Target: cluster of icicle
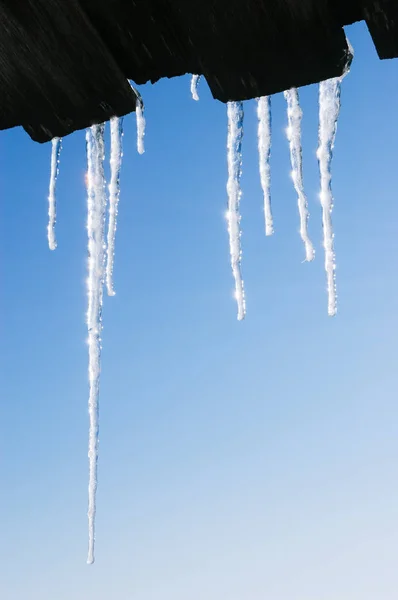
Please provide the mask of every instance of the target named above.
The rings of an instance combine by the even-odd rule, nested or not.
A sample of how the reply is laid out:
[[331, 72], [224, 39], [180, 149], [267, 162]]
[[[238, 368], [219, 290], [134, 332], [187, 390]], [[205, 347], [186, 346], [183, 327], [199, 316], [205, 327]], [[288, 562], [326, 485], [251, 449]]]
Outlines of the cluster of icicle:
[[[123, 118], [113, 117], [110, 122], [110, 180], [107, 193], [104, 169], [105, 151], [105, 124], [92, 125], [86, 132], [87, 172], [87, 227], [88, 241], [87, 316], [89, 363], [89, 478], [88, 501], [89, 545], [87, 562], [92, 565], [94, 557], [99, 418], [98, 420], [101, 346], [103, 290], [105, 285], [109, 296], [114, 296], [113, 272], [122, 158]], [[340, 105], [341, 77], [322, 82], [319, 89], [319, 142], [317, 154], [320, 172], [320, 199], [322, 208], [323, 230], [328, 291], [328, 313], [333, 316], [336, 312], [335, 264], [331, 215], [333, 204], [331, 185], [331, 163]], [[227, 107], [228, 126], [227, 149], [228, 179], [227, 184], [228, 204], [227, 215], [231, 264], [235, 285], [235, 295], [238, 307], [238, 319], [242, 320], [246, 313], [244, 284], [241, 271], [241, 239], [240, 216], [243, 127], [244, 111], [242, 102], [228, 102]], [[302, 111], [300, 107], [298, 91], [294, 88], [285, 92], [287, 106], [288, 126], [286, 132], [289, 143], [293, 182], [298, 199], [298, 208], [300, 220], [300, 233], [305, 249], [305, 259], [310, 262], [314, 257], [314, 249], [308, 234], [308, 206], [303, 183], [301, 135]], [[264, 200], [265, 232], [267, 236], [273, 234], [274, 228], [271, 205], [270, 165], [271, 145], [271, 97], [257, 98], [259, 168]], [[50, 182], [48, 200], [48, 241], [51, 251], [57, 247], [55, 231], [56, 217], [56, 188], [62, 143], [61, 138], [53, 138], [52, 143]], [[137, 96], [136, 114], [137, 124], [137, 150], [141, 155], [144, 151], [145, 122], [142, 99], [135, 89]], [[198, 88], [200, 77], [194, 74], [191, 81], [191, 92], [194, 99], [199, 101]]]
[[[89, 538], [87, 562], [92, 565], [94, 558], [98, 447], [99, 419], [98, 420], [101, 346], [103, 291], [105, 283], [109, 297], [114, 295], [113, 271], [118, 208], [120, 192], [120, 174], [122, 159], [123, 118], [113, 117], [110, 122], [110, 180], [107, 193], [104, 169], [105, 151], [105, 124], [92, 125], [86, 132], [87, 174], [86, 180], [87, 188], [87, 210], [88, 260], [87, 295], [88, 304], [86, 320], [88, 330], [89, 374], [89, 444], [88, 453], [89, 463], [88, 518]], [[58, 137], [52, 140], [51, 167], [48, 203], [49, 220], [48, 225], [48, 241], [50, 249], [54, 250], [57, 246], [55, 234], [56, 212], [56, 184], [59, 168], [61, 141]], [[138, 94], [136, 110], [137, 126], [137, 150], [141, 155], [144, 151], [145, 120], [142, 101]], [[107, 221], [109, 230], [105, 235]], [[106, 217], [108, 205], [108, 221]]]
[[[340, 99], [341, 83], [344, 76], [321, 82], [319, 86], [319, 140], [317, 154], [320, 173], [320, 199], [322, 208], [323, 242], [325, 253], [325, 268], [327, 276], [328, 304], [328, 315], [334, 316], [337, 310], [335, 276], [335, 260], [332, 221], [333, 200], [331, 186], [331, 165], [338, 118], [340, 110]], [[227, 106], [228, 128], [227, 150], [228, 178], [227, 188], [228, 200], [227, 220], [229, 236], [231, 265], [235, 284], [235, 294], [238, 310], [237, 318], [242, 321], [246, 312], [245, 293], [241, 269], [241, 256], [240, 201], [242, 194], [240, 183], [242, 159], [242, 146], [244, 111], [242, 102], [229, 102]], [[302, 111], [300, 106], [298, 89], [293, 88], [284, 92], [287, 105], [288, 126], [286, 132], [290, 150], [291, 174], [298, 201], [298, 209], [300, 221], [300, 234], [304, 245], [306, 261], [312, 261], [316, 254], [308, 232], [309, 211], [303, 181], [301, 131]], [[267, 96], [257, 99], [259, 170], [264, 200], [265, 234], [269, 236], [274, 233], [274, 227], [271, 204], [270, 166], [271, 144], [271, 98]], [[191, 81], [191, 92], [194, 99], [199, 100], [198, 92], [199, 76], [194, 74]]]

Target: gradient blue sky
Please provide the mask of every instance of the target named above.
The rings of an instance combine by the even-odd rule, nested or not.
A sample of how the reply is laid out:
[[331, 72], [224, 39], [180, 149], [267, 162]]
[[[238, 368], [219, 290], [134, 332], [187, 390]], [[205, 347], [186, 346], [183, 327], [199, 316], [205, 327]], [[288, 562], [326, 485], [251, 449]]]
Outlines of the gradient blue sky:
[[96, 562], [92, 568], [85, 564], [87, 544], [87, 357], [85, 320], [86, 230], [84, 133], [65, 138], [58, 189], [58, 251], [47, 250], [46, 221], [50, 145], [35, 145], [21, 129], [0, 133], [0, 218], [0, 597], [4, 600], [221, 600], [396, 600], [398, 585], [397, 552], [398, 524], [397, 443], [398, 219], [398, 61], [379, 61], [364, 24], [347, 29], [356, 54], [350, 75], [345, 79], [333, 167], [339, 312], [335, 320], [327, 317], [317, 159], [317, 86], [302, 89], [305, 185], [311, 209], [310, 232], [318, 250], [314, 264], [303, 264], [304, 253], [298, 233], [298, 212], [291, 180], [283, 95], [273, 98], [272, 191], [276, 236], [266, 239], [263, 233], [262, 198], [258, 174], [255, 102], [246, 103], [242, 213], [243, 266], [248, 312], [245, 322], [237, 323], [224, 214], [226, 203], [226, 111], [201, 84], [199, 104], [190, 100], [189, 76], [143, 88], [147, 118], [146, 155], [135, 153], [135, 116], [126, 117], [119, 225], [116, 244], [115, 298], [105, 298]]

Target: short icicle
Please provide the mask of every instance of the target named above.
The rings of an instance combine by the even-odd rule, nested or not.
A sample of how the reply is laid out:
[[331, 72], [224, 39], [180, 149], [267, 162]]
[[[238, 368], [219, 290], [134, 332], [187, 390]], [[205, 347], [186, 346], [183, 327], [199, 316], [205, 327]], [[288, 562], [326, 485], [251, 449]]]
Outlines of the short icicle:
[[305, 247], [305, 261], [313, 261], [315, 254], [313, 245], [309, 237], [308, 228], [308, 223], [309, 215], [307, 198], [304, 191], [302, 161], [301, 124], [303, 114], [300, 106], [298, 90], [295, 87], [283, 93], [287, 102], [288, 127], [286, 131], [287, 137], [289, 142], [293, 184], [298, 196], [298, 205], [300, 220], [300, 235]]
[[259, 167], [261, 184], [263, 192], [264, 202], [265, 230], [266, 237], [274, 234], [273, 219], [271, 205], [270, 180], [270, 164], [271, 142], [271, 99], [268, 95], [257, 99], [258, 134]]
[[191, 80], [191, 87], [190, 87], [193, 100], [198, 101], [199, 101], [198, 88], [200, 82], [201, 76], [199, 75], [193, 74]]
[[241, 219], [239, 210], [241, 195], [242, 195], [240, 183], [242, 164], [242, 149], [243, 127], [244, 111], [242, 102], [228, 102], [227, 108], [228, 122], [227, 154], [228, 170], [228, 180], [227, 184], [228, 202], [228, 207], [227, 216], [229, 239], [231, 264], [235, 283], [235, 295], [238, 307], [238, 320], [242, 320], [245, 316], [246, 311], [245, 300], [244, 285], [241, 273], [241, 240], [240, 221]]
[[337, 302], [335, 278], [335, 260], [332, 218], [333, 200], [331, 184], [331, 165], [338, 118], [340, 110], [341, 78], [334, 78], [329, 80], [321, 82], [319, 88], [319, 143], [317, 152], [320, 174], [320, 198], [322, 209], [323, 231], [323, 243], [325, 251], [325, 268], [327, 275], [328, 303], [328, 314], [333, 317], [337, 311]]
[[51, 166], [48, 201], [48, 222], [47, 231], [48, 243], [50, 250], [55, 250], [57, 247], [57, 243], [55, 231], [56, 219], [56, 184], [59, 171], [60, 154], [62, 147], [62, 139], [57, 137], [52, 139]]
[[136, 103], [136, 112], [137, 134], [137, 150], [139, 154], [144, 154], [145, 150], [144, 141], [145, 134], [146, 122], [144, 114], [144, 104], [141, 97], [139, 96]]
[[87, 177], [88, 207], [87, 229], [88, 235], [88, 277], [87, 282], [88, 304], [87, 317], [89, 360], [89, 450], [88, 526], [89, 530], [88, 564], [92, 564], [94, 560], [95, 527], [98, 453], [99, 415], [99, 395], [100, 373], [102, 315], [105, 251], [105, 227], [106, 197], [104, 167], [104, 124], [92, 126], [86, 133], [87, 159], [88, 168]]
[[122, 149], [123, 127], [123, 118], [113, 117], [110, 122], [111, 140], [110, 163], [109, 205], [109, 220], [107, 238], [107, 251], [106, 280], [107, 292], [110, 297], [115, 295], [113, 280], [114, 259], [115, 249], [115, 240], [117, 224], [118, 207], [120, 192], [120, 173], [123, 153]]

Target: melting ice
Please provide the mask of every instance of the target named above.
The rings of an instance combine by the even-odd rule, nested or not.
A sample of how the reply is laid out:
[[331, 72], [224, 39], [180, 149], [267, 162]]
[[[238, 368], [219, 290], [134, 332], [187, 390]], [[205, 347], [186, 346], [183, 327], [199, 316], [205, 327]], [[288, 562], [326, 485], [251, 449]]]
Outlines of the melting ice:
[[56, 250], [57, 244], [55, 231], [56, 217], [56, 185], [59, 169], [60, 156], [62, 145], [62, 139], [57, 137], [52, 140], [51, 166], [48, 201], [48, 224], [47, 229], [48, 239], [48, 243], [50, 250]]
[[331, 184], [331, 165], [338, 118], [340, 110], [341, 78], [335, 78], [320, 83], [319, 90], [319, 143], [317, 152], [320, 174], [320, 198], [322, 209], [323, 233], [323, 241], [325, 252], [325, 268], [327, 275], [328, 303], [328, 314], [333, 317], [337, 311], [337, 303], [335, 279], [335, 256], [334, 251], [332, 217], [333, 200]]
[[272, 212], [271, 207], [270, 180], [270, 163], [271, 141], [271, 98], [268, 96], [257, 99], [258, 133], [259, 167], [261, 184], [263, 192], [264, 200], [265, 228], [266, 235], [269, 236], [274, 233]]
[[228, 124], [227, 152], [228, 172], [227, 192], [228, 194], [228, 205], [227, 216], [229, 239], [231, 265], [235, 283], [235, 295], [238, 307], [238, 320], [243, 320], [246, 311], [245, 300], [244, 285], [241, 273], [241, 243], [240, 218], [239, 206], [242, 193], [240, 184], [242, 161], [242, 149], [243, 127], [244, 111], [242, 102], [229, 102], [227, 106]]
[[120, 192], [120, 174], [122, 159], [123, 118], [113, 117], [110, 122], [111, 138], [110, 167], [111, 171], [109, 189], [109, 219], [107, 239], [107, 254], [106, 277], [107, 293], [111, 296], [115, 295], [113, 280], [114, 259], [115, 249], [115, 240], [117, 224], [118, 207]]
[[[88, 210], [87, 223], [88, 243], [87, 314], [89, 365], [89, 446], [88, 450], [89, 466], [88, 513], [89, 544], [87, 561], [90, 565], [94, 560], [99, 421], [99, 387], [100, 373], [103, 290], [105, 279], [109, 295], [114, 295], [113, 272], [118, 206], [120, 191], [119, 181], [123, 153], [122, 149], [123, 119], [115, 117], [110, 121], [111, 141], [109, 200], [109, 227], [107, 235], [107, 253], [105, 241], [106, 193], [104, 169], [104, 124], [94, 125], [86, 131], [87, 170], [87, 202]], [[340, 106], [341, 77], [320, 83], [319, 92], [319, 143], [317, 153], [319, 164], [321, 184], [320, 198], [322, 206], [325, 259], [329, 293], [328, 311], [330, 315], [336, 314], [335, 268], [331, 214], [333, 203], [331, 187], [331, 163]], [[244, 285], [241, 272], [241, 245], [240, 214], [243, 128], [244, 112], [242, 102], [227, 102], [228, 126], [227, 149], [228, 179], [227, 185], [228, 203], [227, 217], [231, 266], [235, 283], [235, 294], [238, 310], [238, 320], [243, 320], [246, 312]], [[288, 107], [288, 123], [287, 136], [289, 140], [293, 181], [297, 193], [300, 218], [300, 233], [305, 246], [307, 260], [313, 260], [314, 250], [308, 235], [308, 207], [303, 185], [301, 135], [302, 114], [297, 89], [292, 89], [284, 93]], [[273, 233], [273, 223], [270, 194], [271, 104], [269, 96], [257, 99], [259, 166], [263, 192], [266, 236]], [[56, 249], [55, 225], [56, 221], [56, 186], [62, 140], [55, 137], [52, 141], [51, 170], [48, 199], [49, 203], [48, 242], [51, 249]], [[143, 101], [135, 89], [137, 96], [136, 112], [137, 126], [137, 147], [139, 154], [144, 152], [145, 121]], [[194, 74], [191, 81], [191, 91], [194, 99], [198, 100], [198, 87], [200, 76]]]
[[202, 76], [193, 74], [191, 80], [191, 91], [192, 97], [195, 101], [199, 101], [198, 88], [200, 81], [201, 77]]
[[88, 304], [87, 317], [89, 360], [89, 466], [88, 511], [89, 543], [87, 563], [92, 564], [94, 560], [95, 525], [96, 503], [99, 422], [98, 422], [101, 343], [103, 287], [104, 282], [105, 232], [106, 195], [104, 169], [104, 124], [94, 125], [86, 131], [87, 163], [88, 167], [87, 178], [88, 215], [87, 220], [88, 244], [88, 277], [87, 282]]
[[309, 216], [307, 199], [304, 190], [302, 164], [302, 156], [301, 133], [302, 110], [300, 106], [298, 91], [296, 87], [284, 92], [287, 103], [288, 127], [286, 132], [289, 143], [293, 183], [298, 196], [298, 206], [300, 218], [300, 234], [305, 247], [306, 261], [312, 261], [315, 255], [314, 249], [308, 233], [308, 220]]
[[141, 97], [138, 97], [136, 104], [136, 112], [137, 134], [137, 150], [139, 154], [143, 154], [145, 151], [144, 141], [146, 122], [144, 115], [144, 105]]

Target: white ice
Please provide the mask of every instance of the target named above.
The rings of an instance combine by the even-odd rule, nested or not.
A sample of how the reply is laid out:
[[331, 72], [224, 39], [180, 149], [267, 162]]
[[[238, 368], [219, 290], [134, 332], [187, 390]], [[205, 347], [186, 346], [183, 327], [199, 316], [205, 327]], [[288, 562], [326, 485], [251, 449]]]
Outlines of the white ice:
[[138, 97], [136, 104], [136, 112], [137, 134], [137, 150], [139, 154], [143, 154], [145, 151], [144, 141], [146, 122], [144, 115], [144, 105], [141, 97]]
[[241, 243], [240, 218], [239, 206], [242, 193], [240, 183], [242, 164], [242, 152], [243, 122], [244, 114], [242, 102], [229, 102], [227, 106], [228, 124], [227, 152], [228, 172], [227, 192], [228, 194], [228, 205], [227, 216], [229, 239], [231, 265], [235, 283], [235, 295], [238, 307], [238, 320], [242, 320], [245, 316], [246, 309], [245, 302], [244, 284], [241, 273]]
[[193, 74], [191, 80], [191, 92], [193, 100], [198, 101], [199, 101], [198, 88], [201, 77], [200, 75]]
[[289, 143], [291, 164], [292, 168], [292, 178], [294, 186], [298, 196], [298, 206], [300, 218], [300, 234], [305, 247], [305, 252], [306, 260], [310, 261], [314, 259], [315, 253], [314, 248], [308, 234], [308, 222], [309, 216], [307, 199], [304, 191], [302, 163], [301, 126], [303, 112], [300, 106], [298, 90], [294, 88], [284, 92], [284, 94], [287, 104], [288, 126], [286, 132]]
[[88, 515], [89, 542], [87, 563], [92, 564], [94, 560], [95, 526], [97, 479], [98, 445], [99, 421], [98, 423], [101, 344], [103, 288], [104, 280], [106, 195], [104, 171], [104, 124], [94, 125], [86, 131], [87, 159], [88, 168], [87, 177], [88, 207], [87, 229], [88, 235], [88, 277], [87, 282], [88, 304], [87, 317], [89, 360], [89, 446], [88, 454], [89, 462]]
[[106, 283], [108, 295], [111, 296], [115, 295], [113, 280], [114, 259], [115, 249], [115, 241], [117, 222], [118, 207], [120, 192], [120, 173], [123, 153], [122, 150], [123, 124], [123, 118], [113, 117], [110, 122], [111, 140], [110, 163], [109, 205], [109, 219], [107, 239]]
[[270, 163], [271, 141], [271, 98], [267, 96], [257, 99], [258, 133], [259, 167], [261, 184], [263, 192], [264, 202], [265, 228], [265, 233], [268, 237], [274, 233], [273, 220], [271, 205], [270, 180]]
[[323, 241], [325, 252], [325, 268], [327, 275], [328, 303], [328, 314], [333, 317], [337, 311], [337, 304], [335, 278], [335, 260], [332, 218], [333, 199], [331, 185], [331, 165], [335, 138], [340, 107], [341, 78], [334, 78], [320, 83], [319, 90], [319, 143], [317, 153], [320, 172], [320, 199], [322, 207], [323, 233]]
[[59, 169], [60, 156], [62, 145], [62, 138], [55, 137], [52, 141], [51, 166], [48, 201], [48, 217], [49, 217], [47, 229], [48, 243], [50, 250], [54, 250], [57, 248], [57, 244], [55, 231], [56, 217], [56, 185]]

